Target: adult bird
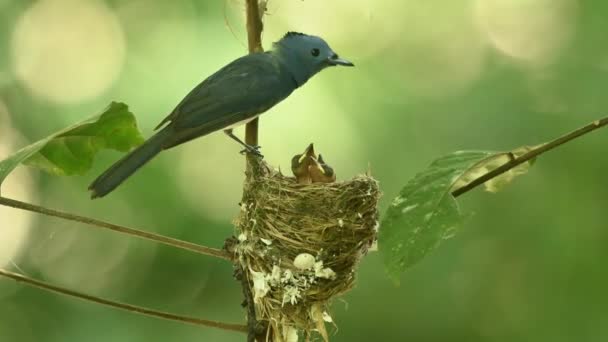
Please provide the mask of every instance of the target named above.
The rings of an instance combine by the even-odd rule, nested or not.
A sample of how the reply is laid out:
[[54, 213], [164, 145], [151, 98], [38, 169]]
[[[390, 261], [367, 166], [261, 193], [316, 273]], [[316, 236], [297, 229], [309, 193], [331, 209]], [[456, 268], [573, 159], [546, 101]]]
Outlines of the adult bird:
[[221, 130], [244, 147], [246, 152], [259, 154], [257, 146], [249, 146], [233, 134], [232, 129], [237, 126], [251, 121], [287, 97], [296, 89], [304, 84], [313, 76], [325, 68], [332, 66], [354, 66], [351, 62], [338, 56], [322, 38], [297, 32], [288, 32], [284, 37], [274, 44], [271, 51], [251, 54], [241, 57], [228, 64], [196, 86], [156, 128], [160, 130], [141, 145], [122, 158], [103, 173], [89, 186], [93, 198], [103, 197], [112, 191], [148, 161], [162, 151], [216, 131]]

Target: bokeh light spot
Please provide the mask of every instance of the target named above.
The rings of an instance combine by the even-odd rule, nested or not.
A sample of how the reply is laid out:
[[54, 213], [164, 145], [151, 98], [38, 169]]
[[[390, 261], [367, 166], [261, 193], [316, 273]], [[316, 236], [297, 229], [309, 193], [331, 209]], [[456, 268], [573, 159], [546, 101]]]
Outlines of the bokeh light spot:
[[215, 133], [194, 142], [183, 145], [178, 166], [178, 174], [176, 178], [179, 182], [180, 189], [184, 194], [188, 204], [203, 216], [214, 221], [226, 223], [236, 216], [239, 209], [238, 204], [244, 176], [245, 160], [237, 155], [238, 149], [232, 141], [222, 133]]
[[487, 43], [475, 25], [469, 3], [460, 1], [448, 2], [428, 0], [430, 1], [411, 1], [403, 2], [399, 30], [401, 34], [398, 41], [384, 52], [378, 65], [382, 67], [388, 66], [393, 72], [388, 74], [391, 88], [410, 95], [406, 98], [429, 97], [443, 97], [457, 94], [469, 88], [480, 76], [484, 69], [487, 49]]
[[[32, 237], [28, 249], [28, 259], [48, 281], [84, 292], [99, 295], [121, 295], [140, 281], [143, 274], [148, 271], [153, 260], [157, 245], [131, 238], [123, 235], [100, 230], [91, 230], [84, 225], [60, 220], [45, 221], [44, 230]], [[57, 182], [48, 187], [44, 198], [41, 202], [43, 206], [50, 207], [60, 203], [70, 203], [70, 210], [76, 212], [84, 212], [90, 204], [88, 202], [74, 203], [74, 199], [82, 198], [83, 192], [81, 188]], [[133, 215], [128, 204], [116, 197], [110, 207], [114, 219], [130, 221]], [[132, 264], [137, 264], [137, 269], [129, 268]]]
[[137, 108], [138, 116], [144, 127], [148, 120], [153, 127], [198, 83], [229, 61], [246, 53], [226, 30], [220, 17], [216, 15], [210, 16], [201, 21], [197, 16], [193, 4], [189, 2], [157, 2], [146, 0], [121, 1], [117, 6], [116, 11], [126, 35], [130, 42], [126, 65], [123, 71], [123, 76], [115, 91], [128, 100], [132, 108]]
[[[401, 20], [399, 6], [386, 1], [358, 0], [334, 0], [330, 1], [268, 1], [268, 14], [265, 18], [265, 26], [273, 37], [279, 37], [287, 31], [299, 31], [322, 36], [337, 52], [345, 57], [357, 60], [375, 55], [383, 49], [392, 45], [402, 34], [398, 29], [398, 24]], [[242, 11], [242, 7], [233, 6], [238, 10]]]
[[103, 2], [94, 0], [42, 0], [35, 3], [19, 18], [12, 36], [12, 60], [14, 72], [18, 80], [24, 84], [33, 94], [58, 103], [76, 103], [94, 98], [111, 86], [120, 73], [125, 57], [125, 39], [120, 25], [115, 15]]
[[[10, 207], [0, 206], [0, 268], [13, 268], [12, 265], [18, 263], [16, 259], [27, 241], [32, 220], [32, 214], [28, 212], [11, 208]], [[2, 196], [27, 201], [31, 200], [32, 194], [32, 179], [27, 169], [22, 167], [16, 169], [6, 180], [2, 186]], [[11, 125], [7, 106], [0, 99], [0, 159], [3, 159], [15, 151], [17, 144], [21, 142], [19, 137]]]
[[476, 0], [475, 13], [479, 25], [492, 45], [501, 52], [509, 56], [539, 64], [545, 64], [551, 62], [567, 44], [573, 35], [579, 6], [575, 0]]

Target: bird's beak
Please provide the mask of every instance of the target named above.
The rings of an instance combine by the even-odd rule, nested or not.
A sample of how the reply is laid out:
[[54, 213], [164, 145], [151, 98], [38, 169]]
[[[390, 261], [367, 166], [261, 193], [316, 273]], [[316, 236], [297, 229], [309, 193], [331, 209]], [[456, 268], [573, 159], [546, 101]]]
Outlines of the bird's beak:
[[345, 59], [341, 58], [336, 54], [334, 54], [328, 58], [328, 61], [330, 65], [334, 65], [349, 66], [353, 66], [355, 65], [351, 62]]
[[319, 170], [320, 173], [324, 175], [325, 175], [325, 171], [322, 166], [319, 162], [318, 159], [314, 158], [313, 159], [313, 166], [311, 167], [314, 167]]
[[315, 155], [313, 143], [311, 143], [305, 150], [303, 154], [301, 156], [298, 161], [301, 164], [303, 162], [306, 157], [315, 157]]

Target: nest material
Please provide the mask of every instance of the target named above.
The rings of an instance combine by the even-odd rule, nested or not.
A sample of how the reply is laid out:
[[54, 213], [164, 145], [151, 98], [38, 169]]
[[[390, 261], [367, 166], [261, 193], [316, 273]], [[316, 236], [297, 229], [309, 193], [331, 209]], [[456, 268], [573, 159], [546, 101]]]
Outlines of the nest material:
[[271, 168], [262, 161], [253, 161], [247, 173], [240, 215], [235, 222], [239, 241], [234, 249], [243, 270], [247, 271], [250, 288], [254, 298], [257, 320], [270, 323], [269, 333], [274, 341], [291, 341], [299, 331], [308, 337], [314, 329], [327, 339], [324, 321], [332, 321], [326, 310], [331, 299], [350, 290], [354, 285], [357, 266], [361, 258], [376, 241], [378, 222], [377, 204], [380, 194], [377, 181], [367, 175], [358, 176], [348, 181], [325, 184], [298, 184], [294, 178], [285, 176]]

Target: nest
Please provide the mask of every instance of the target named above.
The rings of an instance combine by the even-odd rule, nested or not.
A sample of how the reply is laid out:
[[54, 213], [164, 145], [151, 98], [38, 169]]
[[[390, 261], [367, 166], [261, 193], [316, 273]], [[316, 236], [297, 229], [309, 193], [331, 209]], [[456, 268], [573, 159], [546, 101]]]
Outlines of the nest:
[[327, 308], [333, 298], [350, 290], [354, 285], [357, 265], [376, 240], [378, 221], [377, 203], [380, 196], [378, 182], [368, 175], [358, 176], [349, 181], [330, 183], [298, 184], [293, 177], [287, 177], [270, 167], [262, 161], [253, 161], [248, 171], [240, 213], [236, 221], [238, 241], [233, 250], [248, 282], [253, 298], [257, 320], [269, 323], [268, 340], [277, 341], [293, 341], [300, 332], [309, 339], [312, 331], [318, 331], [327, 342], [328, 338], [324, 322], [332, 322]]

